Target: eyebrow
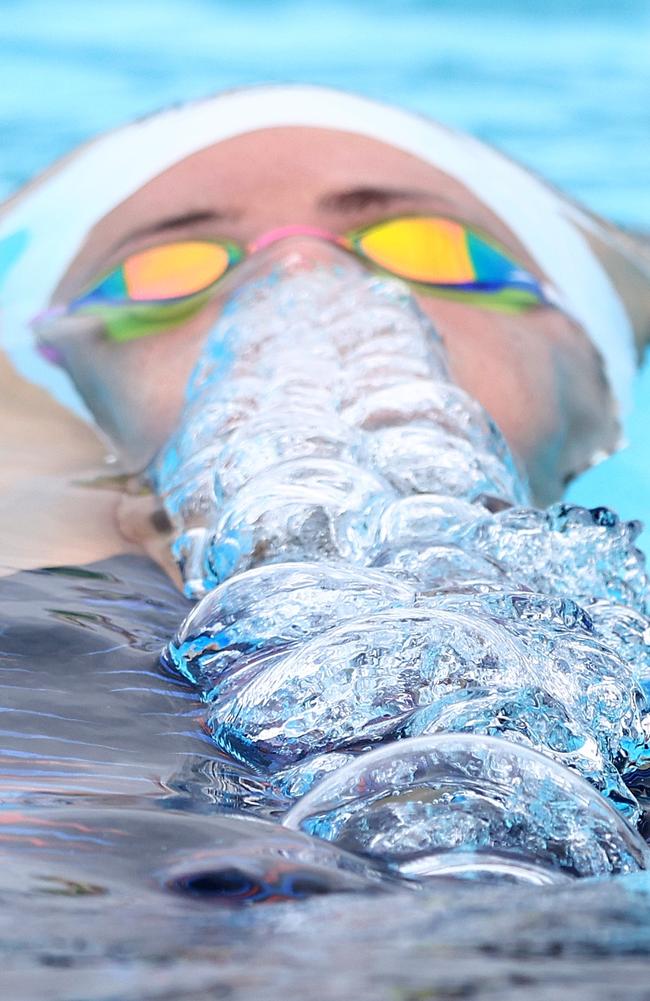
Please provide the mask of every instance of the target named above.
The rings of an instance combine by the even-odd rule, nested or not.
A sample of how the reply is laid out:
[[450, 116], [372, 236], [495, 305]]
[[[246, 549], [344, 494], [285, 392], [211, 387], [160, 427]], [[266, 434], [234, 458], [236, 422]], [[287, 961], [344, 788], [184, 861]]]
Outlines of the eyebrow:
[[421, 189], [409, 189], [378, 186], [359, 186], [354, 188], [328, 193], [320, 198], [317, 204], [319, 209], [345, 214], [371, 207], [386, 207], [393, 203], [402, 201], [419, 202], [430, 202], [434, 201], [441, 204], [447, 210], [456, 208], [454, 203], [432, 191]]
[[112, 249], [112, 253], [134, 239], [151, 236], [170, 230], [181, 229], [205, 223], [220, 222], [231, 217], [231, 213], [222, 212], [215, 210], [194, 210], [163, 218], [153, 223], [131, 231], [117, 244]]

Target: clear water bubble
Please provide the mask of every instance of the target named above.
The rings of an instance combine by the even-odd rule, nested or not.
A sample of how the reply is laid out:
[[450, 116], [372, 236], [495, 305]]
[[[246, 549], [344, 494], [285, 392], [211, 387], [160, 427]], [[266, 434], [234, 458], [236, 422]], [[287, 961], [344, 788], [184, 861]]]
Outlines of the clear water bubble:
[[415, 494], [440, 493], [473, 501], [488, 496], [500, 498], [507, 502], [515, 493], [517, 480], [497, 456], [439, 428], [420, 425], [416, 420], [408, 424], [390, 426], [368, 432], [367, 450], [370, 462], [401, 495]]
[[534, 748], [560, 764], [572, 769], [587, 779], [631, 821], [639, 820], [640, 813], [637, 801], [626, 785], [607, 752], [593, 735], [594, 731], [573, 715], [564, 703], [539, 687], [531, 686], [503, 692], [471, 690], [453, 694], [413, 713], [402, 726], [397, 736], [409, 738], [429, 734], [462, 732], [504, 737], [508, 740]]
[[210, 705], [207, 721], [219, 749], [259, 765], [279, 767], [313, 752], [338, 749], [350, 742], [383, 738], [409, 713], [450, 693], [471, 687], [508, 689], [536, 681], [536, 665], [519, 642], [502, 627], [458, 612], [428, 608], [385, 610], [332, 628], [296, 647], [265, 671], [261, 672], [231, 698], [216, 698]]
[[[200, 526], [210, 531], [199, 554], [199, 535], [190, 536], [179, 549], [179, 562], [192, 567], [191, 581], [186, 573], [187, 594], [196, 598], [236, 571], [272, 560], [344, 558], [363, 566], [379, 530], [378, 517], [398, 495], [440, 489], [467, 501], [493, 494], [507, 503], [523, 500], [527, 492], [498, 430], [482, 409], [448, 380], [444, 351], [431, 325], [401, 285], [371, 277], [347, 265], [286, 274], [248, 283], [238, 292], [213, 329], [191, 381], [179, 429], [152, 468], [152, 477], [172, 521], [181, 533]], [[398, 440], [414, 434], [410, 453]]]
[[374, 558], [371, 566], [396, 573], [405, 578], [413, 578], [423, 591], [439, 590], [451, 585], [457, 586], [463, 582], [491, 582], [495, 584], [503, 584], [507, 579], [505, 571], [496, 561], [478, 554], [468, 553], [459, 546], [452, 544], [424, 545], [412, 542], [408, 544], [383, 547]]
[[165, 651], [168, 662], [205, 691], [214, 690], [220, 680], [241, 665], [242, 661], [261, 651], [265, 654], [280, 650], [319, 634], [339, 623], [362, 616], [383, 607], [408, 606], [415, 602], [415, 589], [407, 584], [392, 580], [380, 572], [363, 570], [347, 566], [304, 563], [266, 565], [231, 577], [196, 604]]
[[649, 588], [644, 556], [633, 544], [640, 530], [638, 522], [621, 522], [614, 513], [604, 508], [588, 509], [561, 503], [544, 511], [527, 508], [512, 508], [486, 518], [472, 527], [466, 536], [466, 545], [496, 559], [513, 572], [524, 573], [527, 581], [534, 590], [573, 597], [577, 601], [607, 600], [624, 605], [646, 614]]
[[325, 557], [333, 560], [345, 559], [353, 563], [363, 563], [363, 556], [376, 532], [377, 521], [387, 499], [392, 499], [393, 494], [388, 484], [377, 475], [340, 460], [310, 457], [283, 462], [273, 469], [252, 478], [224, 507], [218, 518], [213, 538], [205, 554], [205, 576], [215, 584], [234, 573], [262, 563], [303, 559], [313, 560]]
[[367, 858], [387, 861], [403, 874], [424, 877], [453, 873], [456, 867], [474, 872], [501, 870], [518, 881], [555, 881], [555, 877], [590, 877], [638, 871], [648, 865], [648, 847], [622, 817], [581, 778], [537, 752], [500, 739], [470, 734], [441, 734], [397, 742], [359, 757], [324, 779], [298, 801], [282, 822], [291, 829], [307, 832]]
[[351, 462], [362, 449], [362, 441], [358, 435], [333, 414], [328, 422], [324, 424], [322, 412], [310, 412], [305, 407], [285, 410], [270, 421], [267, 415], [249, 420], [228, 437], [215, 459], [212, 467], [217, 469], [218, 489], [214, 492], [225, 497], [232, 496], [255, 476], [282, 462], [315, 457]]
[[[243, 285], [215, 326], [194, 375], [179, 430], [154, 467], [156, 485], [178, 534], [175, 550], [188, 595], [201, 599], [165, 652], [168, 663], [198, 686], [206, 702], [206, 726], [221, 753], [264, 776], [280, 800], [298, 800], [289, 817], [323, 789], [343, 790], [342, 780], [372, 754], [388, 755], [391, 796], [373, 814], [373, 853], [387, 856], [411, 832], [425, 847], [401, 862], [415, 879], [434, 871], [536, 881], [628, 871], [647, 863], [621, 814], [636, 822], [641, 810], [632, 790], [650, 770], [648, 584], [643, 557], [634, 545], [639, 524], [620, 521], [611, 511], [558, 504], [543, 512], [529, 506], [528, 488], [498, 429], [479, 404], [451, 383], [441, 342], [404, 287], [371, 277], [342, 254], [335, 266], [282, 266]], [[456, 800], [447, 781], [422, 804], [413, 798], [403, 748], [427, 741], [425, 758], [437, 776], [451, 769], [460, 783]], [[477, 780], [464, 787], [460, 759]], [[497, 786], [503, 772], [513, 788]]]

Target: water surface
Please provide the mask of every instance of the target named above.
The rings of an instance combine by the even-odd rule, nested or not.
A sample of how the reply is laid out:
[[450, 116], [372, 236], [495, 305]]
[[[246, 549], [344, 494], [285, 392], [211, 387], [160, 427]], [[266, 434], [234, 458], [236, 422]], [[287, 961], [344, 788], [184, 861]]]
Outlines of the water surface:
[[[266, 787], [223, 765], [202, 726], [203, 709], [190, 685], [160, 667], [158, 657], [189, 605], [146, 560], [123, 558], [92, 567], [43, 570], [0, 580], [1, 775], [0, 984], [7, 999], [84, 1001], [312, 997], [329, 1001], [442, 998], [646, 998], [650, 919], [649, 887], [644, 876], [550, 888], [480, 886], [439, 881], [428, 893], [378, 892], [371, 876], [344, 858], [314, 856], [299, 839], [274, 842], [264, 821], [250, 818], [250, 808], [273, 818], [275, 806]], [[134, 4], [121, 0], [89, 11], [77, 0], [19, 0], [4, 3], [0, 28], [5, 86], [0, 91], [3, 150], [0, 190], [4, 196], [35, 172], [95, 133], [173, 101], [247, 83], [293, 79], [346, 87], [403, 104], [475, 133], [535, 168], [594, 209], [631, 226], [650, 228], [650, 202], [647, 198], [650, 10], [643, 0], [532, 4], [444, 3], [319, 3], [309, 9], [296, 3], [217, 5], [206, 0]], [[650, 516], [650, 467], [645, 429], [650, 415], [650, 376], [640, 377], [626, 451], [585, 476], [571, 491], [579, 503], [611, 505], [625, 517]], [[200, 880], [207, 858], [213, 878]]]

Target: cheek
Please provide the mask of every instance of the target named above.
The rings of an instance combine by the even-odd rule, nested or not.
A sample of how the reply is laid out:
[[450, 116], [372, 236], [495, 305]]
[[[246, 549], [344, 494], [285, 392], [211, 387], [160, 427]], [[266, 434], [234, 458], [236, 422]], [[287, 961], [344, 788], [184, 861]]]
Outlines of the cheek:
[[110, 388], [111, 428], [106, 428], [128, 460], [135, 465], [146, 464], [174, 430], [182, 408], [186, 386], [199, 354], [211, 321], [210, 317], [204, 315], [176, 330], [144, 337], [125, 344], [104, 343], [102, 347], [102, 382]]
[[517, 316], [512, 316], [465, 306], [459, 303], [422, 298], [420, 303], [435, 325], [447, 348], [452, 374], [457, 383], [479, 401], [494, 419], [519, 458], [528, 463], [541, 447], [551, 448], [561, 430], [562, 422], [558, 407], [553, 341], [544, 331], [544, 311], [539, 310]]
[[159, 446], [169, 435], [177, 422], [182, 406], [186, 386], [199, 354], [203, 338], [192, 337], [186, 329], [151, 337], [129, 346], [133, 349], [121, 362], [126, 374], [124, 387], [129, 406], [142, 434]]

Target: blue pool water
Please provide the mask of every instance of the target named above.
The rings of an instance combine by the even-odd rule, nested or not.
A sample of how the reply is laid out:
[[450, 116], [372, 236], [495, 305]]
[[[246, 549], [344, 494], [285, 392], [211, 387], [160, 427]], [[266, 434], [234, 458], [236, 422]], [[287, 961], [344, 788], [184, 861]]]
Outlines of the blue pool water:
[[[347, 88], [400, 103], [472, 132], [506, 151], [597, 211], [632, 227], [650, 229], [650, 58], [650, 6], [646, 0], [536, 0], [523, 4], [515, 2], [403, 0], [399, 5], [377, 0], [304, 4], [294, 0], [218, 3], [213, 0], [161, 0], [157, 2], [118, 0], [89, 7], [79, 0], [4, 0], [0, 25], [4, 85], [0, 90], [0, 117], [3, 155], [0, 167], [0, 197], [8, 194], [34, 173], [93, 134], [174, 101], [201, 96], [219, 89], [263, 81], [307, 81]], [[578, 503], [611, 505], [623, 516], [650, 519], [650, 458], [645, 432], [650, 416], [650, 370], [637, 380], [635, 400], [626, 428], [629, 448], [573, 485], [570, 496]]]

